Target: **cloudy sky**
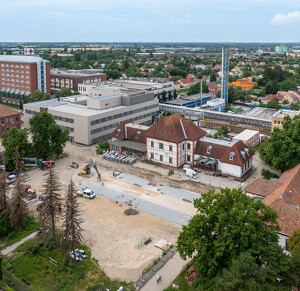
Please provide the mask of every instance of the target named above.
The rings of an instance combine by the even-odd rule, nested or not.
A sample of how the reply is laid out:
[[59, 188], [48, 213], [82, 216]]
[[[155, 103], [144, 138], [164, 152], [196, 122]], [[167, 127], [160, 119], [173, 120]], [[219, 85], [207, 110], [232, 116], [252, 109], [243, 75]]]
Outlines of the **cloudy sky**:
[[300, 42], [300, 0], [150, 0], [35, 0], [0, 0], [0, 41], [71, 41], [110, 42], [116, 41], [123, 42], [127, 41], [132, 42], [138, 41], [147, 42], [155, 41], [192, 42]]

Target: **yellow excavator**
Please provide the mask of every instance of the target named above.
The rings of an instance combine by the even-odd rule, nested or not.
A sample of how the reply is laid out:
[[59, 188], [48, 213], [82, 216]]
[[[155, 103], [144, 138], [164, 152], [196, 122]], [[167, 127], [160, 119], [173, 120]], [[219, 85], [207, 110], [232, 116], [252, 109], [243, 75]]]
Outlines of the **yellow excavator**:
[[84, 176], [90, 176], [91, 174], [91, 168], [93, 167], [96, 171], [97, 172], [98, 180], [101, 181], [101, 176], [99, 172], [95, 162], [91, 160], [90, 160], [86, 166], [84, 168], [80, 169], [80, 171], [79, 175]]

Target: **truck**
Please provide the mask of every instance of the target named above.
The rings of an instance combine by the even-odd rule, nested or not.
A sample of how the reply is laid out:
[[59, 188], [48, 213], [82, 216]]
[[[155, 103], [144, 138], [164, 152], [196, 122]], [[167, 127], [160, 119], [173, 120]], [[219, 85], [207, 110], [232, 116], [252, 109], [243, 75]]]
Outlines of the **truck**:
[[195, 179], [197, 178], [197, 172], [195, 170], [191, 169], [187, 169], [189, 168], [185, 169], [185, 171], [187, 176], [192, 178]]
[[94, 191], [90, 190], [92, 189], [87, 188], [83, 190], [78, 190], [77, 193], [77, 195], [82, 197], [90, 199], [94, 199], [96, 195], [95, 195]]

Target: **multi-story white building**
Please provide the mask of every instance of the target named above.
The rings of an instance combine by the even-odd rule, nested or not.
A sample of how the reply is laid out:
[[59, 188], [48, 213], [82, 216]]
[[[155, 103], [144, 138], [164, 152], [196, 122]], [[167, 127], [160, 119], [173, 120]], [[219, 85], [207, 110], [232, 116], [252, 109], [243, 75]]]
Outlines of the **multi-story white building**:
[[30, 128], [29, 121], [32, 116], [40, 112], [46, 112], [51, 113], [59, 126], [63, 128], [68, 128], [70, 132], [70, 140], [80, 144], [89, 145], [95, 143], [99, 140], [109, 138], [109, 134], [118, 126], [123, 122], [129, 119], [139, 124], [149, 125], [153, 123], [158, 114], [159, 107], [157, 98], [155, 99], [153, 93], [149, 93], [139, 90], [119, 89], [109, 88], [105, 88], [105, 94], [96, 96], [80, 95], [43, 101], [28, 104], [24, 104], [24, 124], [25, 128]]

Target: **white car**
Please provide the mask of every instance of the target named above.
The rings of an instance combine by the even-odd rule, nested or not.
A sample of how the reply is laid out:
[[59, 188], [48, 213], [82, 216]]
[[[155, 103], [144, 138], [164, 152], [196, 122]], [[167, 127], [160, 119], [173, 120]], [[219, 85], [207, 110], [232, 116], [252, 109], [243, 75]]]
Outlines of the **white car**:
[[83, 195], [82, 195], [84, 198], [93, 199], [96, 197], [95, 193], [91, 189], [87, 188], [83, 191]]
[[9, 175], [6, 180], [6, 183], [9, 183], [7, 184], [12, 183], [16, 181], [16, 175], [12, 174], [13, 175]]

